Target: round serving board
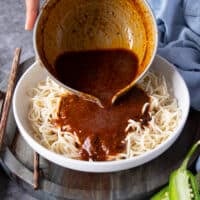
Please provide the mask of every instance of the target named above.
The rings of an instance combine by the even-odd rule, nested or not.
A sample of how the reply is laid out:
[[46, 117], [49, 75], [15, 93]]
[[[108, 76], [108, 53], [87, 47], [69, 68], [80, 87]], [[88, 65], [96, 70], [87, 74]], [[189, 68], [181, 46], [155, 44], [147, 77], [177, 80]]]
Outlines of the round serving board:
[[[32, 196], [42, 200], [47, 199], [87, 200], [122, 200], [129, 199], [133, 200], [142, 199], [148, 199], [158, 188], [167, 183], [169, 175], [172, 171], [178, 167], [192, 144], [200, 138], [200, 112], [191, 110], [186, 124], [182, 133], [175, 143], [165, 152], [157, 158], [145, 164], [135, 168], [127, 170], [111, 173], [88, 173], [76, 171], [69, 169], [63, 168], [40, 157], [39, 168], [40, 168], [39, 187], [37, 190], [32, 189], [34, 184], [33, 171], [34, 167], [33, 163], [34, 153], [19, 133], [16, 127], [11, 108], [9, 114], [7, 125], [5, 132], [4, 147], [0, 155], [4, 165], [5, 169], [11, 177], [18, 181], [20, 185], [30, 192]], [[19, 77], [34, 61], [33, 57], [20, 65]], [[197, 156], [197, 155], [193, 157], [193, 161]]]

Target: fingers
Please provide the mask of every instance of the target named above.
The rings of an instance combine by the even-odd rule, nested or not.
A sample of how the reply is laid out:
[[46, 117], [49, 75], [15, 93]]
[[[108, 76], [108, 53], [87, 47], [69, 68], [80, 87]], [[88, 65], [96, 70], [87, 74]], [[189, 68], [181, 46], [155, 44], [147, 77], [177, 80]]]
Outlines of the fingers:
[[39, 8], [39, 0], [25, 0], [26, 6], [26, 16], [25, 29], [28, 30], [32, 30], [34, 26], [35, 21], [37, 17]]

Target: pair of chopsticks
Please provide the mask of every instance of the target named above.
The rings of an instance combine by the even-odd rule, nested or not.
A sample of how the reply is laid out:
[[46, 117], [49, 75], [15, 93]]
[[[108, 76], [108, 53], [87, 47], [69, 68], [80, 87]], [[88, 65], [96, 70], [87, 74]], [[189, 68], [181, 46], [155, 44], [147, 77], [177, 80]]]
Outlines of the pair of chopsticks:
[[[5, 95], [3, 106], [1, 112], [2, 113], [0, 121], [0, 151], [1, 151], [3, 147], [3, 143], [6, 127], [7, 122], [8, 118], [9, 110], [11, 105], [12, 97], [14, 89], [18, 71], [20, 58], [21, 52], [21, 48], [16, 48], [14, 53], [14, 57], [12, 63], [11, 70], [8, 82], [7, 91]], [[34, 153], [34, 170], [33, 185], [34, 189], [37, 189], [39, 185], [39, 156], [35, 151]], [[1, 97], [3, 98], [3, 93], [0, 94], [2, 95]]]

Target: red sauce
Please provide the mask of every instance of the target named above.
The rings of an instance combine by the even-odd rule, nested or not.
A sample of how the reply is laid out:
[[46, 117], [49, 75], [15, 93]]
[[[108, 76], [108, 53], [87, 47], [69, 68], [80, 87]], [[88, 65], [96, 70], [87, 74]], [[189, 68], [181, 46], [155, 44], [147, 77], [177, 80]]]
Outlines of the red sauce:
[[103, 109], [96, 104], [79, 97], [73, 94], [63, 97], [60, 104], [58, 116], [59, 117], [52, 122], [57, 126], [63, 127], [68, 124], [72, 133], [75, 131], [82, 145], [79, 146], [81, 159], [86, 160], [91, 159], [97, 161], [106, 161], [109, 155], [115, 155], [124, 151], [126, 146], [125, 142], [126, 134], [125, 129], [128, 123], [128, 119], [134, 119], [142, 122], [142, 126], [147, 124], [150, 119], [148, 113], [148, 109], [142, 115], [141, 111], [144, 104], [149, 101], [149, 98], [145, 92], [139, 88], [135, 87], [125, 95], [116, 101], [115, 105], [111, 105], [110, 101], [112, 97], [117, 91], [125, 86], [133, 80], [137, 73], [138, 65], [137, 57], [129, 51], [120, 49], [114, 50], [100, 50], [80, 52], [68, 52], [63, 54], [58, 57], [55, 63], [56, 77], [65, 84], [73, 88], [93, 95], [99, 98], [105, 105]]

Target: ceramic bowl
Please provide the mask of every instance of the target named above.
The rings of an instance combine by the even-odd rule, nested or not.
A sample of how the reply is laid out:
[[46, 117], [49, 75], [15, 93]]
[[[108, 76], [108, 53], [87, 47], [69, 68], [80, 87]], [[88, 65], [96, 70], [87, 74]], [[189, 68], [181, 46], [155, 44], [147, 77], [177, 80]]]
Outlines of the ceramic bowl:
[[47, 75], [46, 71], [37, 63], [35, 63], [23, 74], [21, 78], [18, 82], [14, 93], [13, 100], [13, 104], [14, 116], [18, 127], [22, 135], [27, 143], [37, 152], [42, 156], [52, 162], [67, 168], [83, 171], [92, 172], [112, 172], [132, 168], [143, 164], [152, 160], [157, 157], [170, 147], [176, 140], [181, 133], [186, 121], [188, 114], [190, 105], [189, 96], [188, 90], [184, 81], [176, 69], [172, 65], [162, 58], [158, 56], [156, 56], [152, 64], [152, 69], [164, 75], [166, 79], [168, 85], [173, 96], [175, 96], [178, 102], [178, 106], [180, 107], [181, 111], [181, 118], [176, 128], [169, 138], [162, 143], [154, 149], [143, 154], [129, 159], [115, 161], [111, 161], [91, 162], [71, 159], [55, 153], [49, 150], [36, 141], [33, 136], [33, 130], [27, 116], [28, 116], [28, 112], [30, 100], [26, 92], [31, 88], [36, 86], [38, 82], [45, 79]]
[[[135, 1], [129, 0], [90, 0], [86, 1], [78, 0], [48, 0], [41, 11], [35, 26], [33, 38], [35, 53], [42, 66], [44, 66], [50, 74], [51, 77], [58, 81], [54, 76], [54, 64], [56, 59], [61, 53], [69, 51], [78, 51], [104, 49], [126, 49], [132, 51], [138, 58], [138, 63], [139, 67], [137, 75], [130, 86], [131, 86], [138, 81], [150, 66], [155, 56], [157, 45], [157, 29], [156, 22], [150, 7], [145, 0], [139, 0]], [[67, 87], [60, 82], [58, 83], [65, 87]]]

